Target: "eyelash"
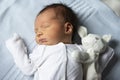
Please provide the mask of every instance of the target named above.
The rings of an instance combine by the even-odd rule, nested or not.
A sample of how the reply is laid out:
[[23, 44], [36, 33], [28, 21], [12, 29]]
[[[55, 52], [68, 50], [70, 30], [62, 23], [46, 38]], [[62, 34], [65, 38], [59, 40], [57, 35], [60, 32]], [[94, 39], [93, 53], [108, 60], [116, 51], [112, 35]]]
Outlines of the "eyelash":
[[47, 26], [43, 26], [43, 28], [46, 28], [50, 26], [48, 24]]
[[[47, 26], [43, 26], [40, 28], [44, 28], [42, 29], [49, 27], [49, 25]], [[39, 29], [35, 29], [35, 33], [39, 32]]]

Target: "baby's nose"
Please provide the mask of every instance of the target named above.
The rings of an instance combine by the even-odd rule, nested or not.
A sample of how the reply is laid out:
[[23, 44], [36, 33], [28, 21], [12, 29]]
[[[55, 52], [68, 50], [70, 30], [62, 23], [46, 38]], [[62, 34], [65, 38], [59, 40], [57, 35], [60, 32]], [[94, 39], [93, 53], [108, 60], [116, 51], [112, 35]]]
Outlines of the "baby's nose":
[[36, 34], [38, 38], [39, 37], [44, 34], [42, 32], [38, 32], [38, 33]]

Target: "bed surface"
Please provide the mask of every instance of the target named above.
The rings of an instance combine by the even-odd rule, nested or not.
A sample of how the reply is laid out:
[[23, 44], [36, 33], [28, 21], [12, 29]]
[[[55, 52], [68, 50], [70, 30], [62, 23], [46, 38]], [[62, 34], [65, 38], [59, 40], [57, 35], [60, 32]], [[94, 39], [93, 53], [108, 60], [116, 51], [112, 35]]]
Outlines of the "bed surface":
[[108, 74], [107, 72], [104, 77], [104, 80], [117, 80], [119, 79], [120, 67], [120, 36], [119, 38], [120, 30], [120, 17], [116, 15], [115, 14], [111, 9], [99, 0], [9, 0], [0, 0], [0, 42], [0, 80], [32, 80], [33, 78], [34, 77], [29, 77], [22, 74], [20, 70], [15, 65], [11, 55], [7, 49], [5, 45], [5, 41], [10, 37], [12, 36], [12, 34], [16, 32], [17, 33], [23, 38], [25, 42], [28, 47], [30, 53], [36, 44], [34, 40], [34, 21], [37, 14], [45, 5], [53, 3], [63, 3], [71, 7], [77, 14], [82, 24], [87, 27], [89, 32], [99, 34], [101, 35], [106, 34], [110, 34], [112, 35], [112, 39], [110, 43], [110, 45], [115, 51], [116, 60], [113, 67], [112, 65]]

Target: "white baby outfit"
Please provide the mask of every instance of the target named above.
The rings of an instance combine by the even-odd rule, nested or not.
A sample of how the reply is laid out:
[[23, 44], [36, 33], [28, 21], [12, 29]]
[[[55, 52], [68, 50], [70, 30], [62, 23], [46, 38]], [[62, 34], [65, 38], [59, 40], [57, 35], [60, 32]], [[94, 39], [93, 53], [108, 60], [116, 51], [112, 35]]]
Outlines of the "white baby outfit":
[[7, 41], [6, 40], [6, 45], [8, 49], [11, 53], [13, 56], [14, 60], [16, 64], [24, 74], [29, 75], [33, 75], [34, 73], [34, 80], [82, 80], [83, 76], [82, 67], [81, 63], [76, 62], [71, 56], [71, 53], [76, 50], [82, 50], [80, 46], [76, 44], [67, 44], [61, 43], [61, 42], [55, 45], [50, 46], [44, 45], [37, 45], [31, 54], [28, 55], [27, 52], [26, 48], [23, 42], [20, 38], [21, 37], [16, 36], [17, 38], [18, 39], [14, 38], [10, 39]]

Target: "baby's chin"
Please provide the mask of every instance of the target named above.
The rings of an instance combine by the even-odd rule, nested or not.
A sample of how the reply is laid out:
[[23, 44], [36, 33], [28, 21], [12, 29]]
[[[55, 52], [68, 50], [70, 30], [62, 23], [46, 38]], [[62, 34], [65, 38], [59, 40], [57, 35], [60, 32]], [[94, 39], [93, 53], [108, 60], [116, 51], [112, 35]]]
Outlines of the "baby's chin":
[[36, 41], [37, 44], [42, 45], [46, 45], [50, 46], [51, 45], [55, 45], [61, 43], [68, 44], [72, 44], [72, 42], [47, 42], [49, 41], [45, 42], [38, 42]]

